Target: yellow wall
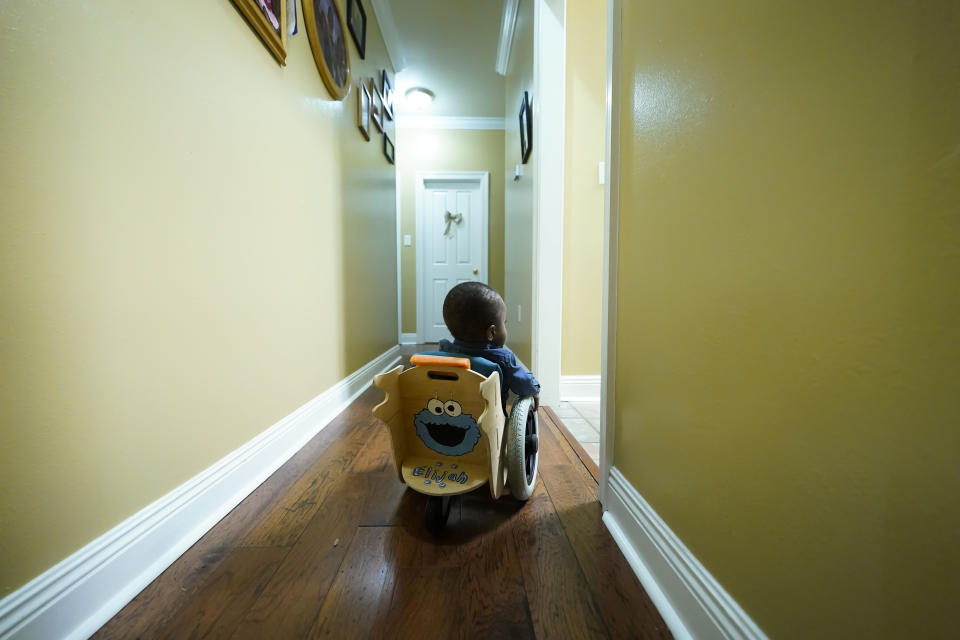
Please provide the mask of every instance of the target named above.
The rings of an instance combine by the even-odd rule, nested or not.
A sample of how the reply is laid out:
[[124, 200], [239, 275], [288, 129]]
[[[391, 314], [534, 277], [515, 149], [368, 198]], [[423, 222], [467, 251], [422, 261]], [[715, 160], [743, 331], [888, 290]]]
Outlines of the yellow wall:
[[615, 464], [771, 638], [948, 638], [957, 634], [953, 612], [960, 587], [960, 479], [957, 392], [960, 387], [960, 61], [960, 7], [957, 3], [855, 2], [768, 4], [744, 1], [677, 3], [622, 0], [621, 169]]
[[[506, 105], [505, 156], [504, 161], [506, 180], [505, 184], [504, 281], [504, 296], [508, 309], [507, 317], [508, 345], [522, 362], [531, 364], [532, 290], [533, 258], [531, 250], [533, 243], [533, 177], [536, 153], [530, 155], [528, 164], [523, 165], [524, 175], [517, 181], [513, 181], [514, 167], [521, 162], [518, 116], [524, 91], [528, 91], [534, 99], [534, 109], [538, 108], [533, 95], [533, 56], [534, 16], [533, 1], [520, 1], [506, 80]], [[522, 312], [518, 318], [518, 307]]]
[[415, 333], [417, 329], [416, 288], [416, 176], [418, 171], [485, 171], [490, 173], [488, 243], [488, 284], [503, 293], [504, 235], [504, 174], [502, 161], [504, 144], [504, 132], [500, 130], [456, 130], [403, 128], [398, 130], [396, 155], [397, 167], [397, 183], [401, 196], [401, 233], [411, 235], [413, 245], [401, 248], [402, 297], [402, 332]]
[[561, 369], [562, 375], [596, 375], [600, 373], [602, 300], [603, 187], [599, 182], [598, 168], [605, 155], [606, 28], [606, 3], [593, 0], [566, 0], [566, 72], [564, 199], [562, 347]]
[[[289, 42], [288, 67], [279, 67], [229, 0], [191, 3], [188, 12], [179, 3], [104, 0], [62, 3], [22, 2], [0, 4], [0, 140], [2, 341], [0, 473], [0, 595], [9, 592], [205, 468], [396, 343], [395, 173], [375, 142], [365, 143], [355, 128], [353, 92], [345, 103], [330, 101], [312, 58], [304, 29]], [[352, 48], [353, 68], [367, 74], [389, 63], [374, 15], [368, 11], [367, 60], [361, 62]]]

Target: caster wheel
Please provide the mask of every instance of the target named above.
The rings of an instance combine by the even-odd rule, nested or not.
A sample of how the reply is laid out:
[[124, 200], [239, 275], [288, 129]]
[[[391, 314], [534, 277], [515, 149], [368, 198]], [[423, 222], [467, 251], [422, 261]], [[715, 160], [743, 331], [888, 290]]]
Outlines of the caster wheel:
[[514, 406], [510, 416], [507, 431], [507, 475], [512, 495], [519, 500], [526, 500], [532, 495], [536, 479], [539, 443], [537, 414], [533, 409], [533, 398], [527, 397], [519, 400]]
[[438, 535], [443, 529], [448, 519], [452, 504], [453, 498], [449, 496], [429, 496], [425, 514], [426, 522], [426, 526], [429, 532], [434, 535]]

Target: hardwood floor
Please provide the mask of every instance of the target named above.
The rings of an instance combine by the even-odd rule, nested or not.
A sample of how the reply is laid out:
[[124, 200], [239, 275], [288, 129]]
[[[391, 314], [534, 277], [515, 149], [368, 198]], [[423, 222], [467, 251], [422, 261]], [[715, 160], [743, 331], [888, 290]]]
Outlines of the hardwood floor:
[[163, 638], [179, 639], [206, 638], [294, 639], [305, 638], [671, 638], [670, 633], [603, 525], [595, 478], [558, 428], [553, 412], [540, 411], [541, 439], [539, 477], [534, 495], [524, 504], [507, 497], [493, 501], [486, 486], [455, 502], [445, 533], [435, 538], [424, 528], [425, 497], [407, 488], [394, 475], [387, 429], [370, 414], [383, 392], [370, 388], [93, 636], [98, 639]]

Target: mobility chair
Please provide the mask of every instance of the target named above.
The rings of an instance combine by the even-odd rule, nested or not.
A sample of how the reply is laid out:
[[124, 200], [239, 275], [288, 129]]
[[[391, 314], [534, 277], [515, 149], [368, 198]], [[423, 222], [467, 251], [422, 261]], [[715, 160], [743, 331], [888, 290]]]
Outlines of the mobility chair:
[[516, 399], [507, 418], [501, 398], [501, 374], [499, 366], [483, 358], [457, 357], [441, 352], [415, 354], [411, 359], [412, 367], [404, 370], [402, 365], [375, 377], [373, 385], [386, 392], [386, 397], [372, 412], [389, 427], [396, 472], [400, 479], [416, 491], [427, 495], [426, 524], [429, 531], [438, 534], [446, 523], [453, 498], [488, 483], [492, 497], [498, 500], [508, 482], [512, 496], [525, 502], [532, 494], [536, 478], [538, 458], [538, 424], [532, 396]]

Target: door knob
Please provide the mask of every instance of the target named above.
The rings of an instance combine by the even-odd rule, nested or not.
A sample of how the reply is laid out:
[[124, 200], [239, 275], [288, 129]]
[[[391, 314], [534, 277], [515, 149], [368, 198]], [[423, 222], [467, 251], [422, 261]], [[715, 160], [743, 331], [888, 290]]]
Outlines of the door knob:
[[479, 273], [478, 269], [476, 268], [473, 269], [473, 274], [476, 275]]

